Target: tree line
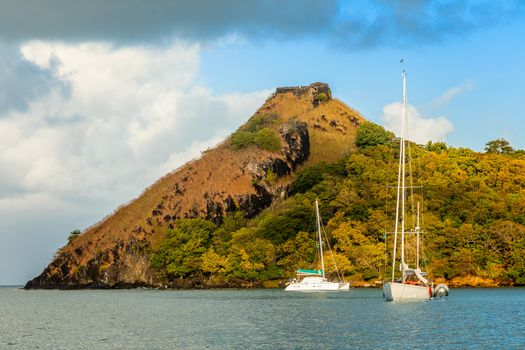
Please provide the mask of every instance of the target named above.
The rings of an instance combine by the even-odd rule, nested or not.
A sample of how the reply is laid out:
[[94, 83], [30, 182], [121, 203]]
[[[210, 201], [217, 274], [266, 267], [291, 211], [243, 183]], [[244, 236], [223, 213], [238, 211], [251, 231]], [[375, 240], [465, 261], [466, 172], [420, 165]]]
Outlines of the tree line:
[[[378, 125], [366, 122], [358, 130], [356, 141], [357, 150], [334, 164], [321, 163], [304, 169], [295, 176], [288, 198], [276, 202], [257, 216], [249, 219], [241, 212], [228, 213], [220, 225], [201, 219], [179, 220], [173, 229], [168, 229], [159, 243], [152, 248], [151, 262], [169, 280], [197, 278], [208, 286], [238, 285], [243, 282], [259, 283], [293, 277], [297, 268], [315, 267], [316, 253], [314, 200], [319, 197], [321, 213], [339, 271], [351, 279], [367, 281], [382, 280], [388, 267], [388, 252], [391, 248], [396, 194], [398, 139]], [[421, 189], [414, 192], [414, 202], [408, 204], [408, 230], [415, 225], [415, 202], [419, 202], [423, 218], [423, 239], [422, 262], [430, 274], [436, 278], [452, 279], [473, 276], [495, 280], [499, 284], [525, 284], [525, 151], [513, 149], [507, 141], [500, 139], [488, 142], [484, 154], [469, 149], [450, 147], [440, 142], [421, 145], [410, 143], [409, 151], [414, 160], [411, 164], [414, 182]], [[407, 259], [415, 259], [415, 251], [410, 243], [415, 238], [408, 236], [407, 241]], [[331, 272], [331, 259], [327, 259], [326, 271]]]

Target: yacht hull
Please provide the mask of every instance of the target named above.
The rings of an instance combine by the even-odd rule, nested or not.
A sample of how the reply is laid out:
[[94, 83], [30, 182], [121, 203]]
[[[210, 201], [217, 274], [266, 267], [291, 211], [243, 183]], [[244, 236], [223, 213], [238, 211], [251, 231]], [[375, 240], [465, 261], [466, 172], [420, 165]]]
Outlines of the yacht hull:
[[383, 285], [384, 296], [387, 301], [408, 300], [430, 300], [432, 293], [431, 287], [414, 285], [395, 282], [388, 282]]
[[349, 291], [349, 283], [326, 282], [312, 283], [307, 283], [295, 282], [288, 285], [285, 289], [286, 292], [327, 292], [334, 291], [332, 292], [343, 291]]

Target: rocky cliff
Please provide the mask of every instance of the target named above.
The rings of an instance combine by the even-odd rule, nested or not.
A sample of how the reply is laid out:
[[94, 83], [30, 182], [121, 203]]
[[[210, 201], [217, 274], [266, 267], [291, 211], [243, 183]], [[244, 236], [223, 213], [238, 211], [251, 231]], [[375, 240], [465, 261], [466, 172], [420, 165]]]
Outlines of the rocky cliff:
[[121, 288], [143, 286], [158, 287], [166, 285], [166, 280], [151, 266], [149, 256], [152, 248], [168, 228], [175, 226], [178, 219], [200, 217], [219, 223], [225, 213], [242, 210], [249, 216], [255, 215], [275, 201], [286, 196], [296, 169], [322, 161], [335, 161], [353, 148], [356, 128], [364, 120], [358, 113], [332, 97], [328, 84], [316, 83], [308, 86], [279, 88], [237, 132], [247, 130], [257, 122], [271, 120], [265, 127], [272, 130], [277, 136], [279, 147], [271, 150], [249, 144], [244, 147], [232, 147], [232, 136], [216, 147], [203, 153], [201, 157], [166, 175], [144, 191], [142, 195], [84, 232], [58, 251], [54, 259], [41, 274], [26, 284], [25, 288]]

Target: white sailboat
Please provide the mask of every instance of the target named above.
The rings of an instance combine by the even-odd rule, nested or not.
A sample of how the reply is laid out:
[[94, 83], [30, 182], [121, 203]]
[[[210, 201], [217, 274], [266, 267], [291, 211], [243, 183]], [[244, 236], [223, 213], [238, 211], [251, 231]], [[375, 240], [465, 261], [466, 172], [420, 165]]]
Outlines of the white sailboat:
[[[408, 265], [405, 259], [405, 236], [406, 232], [405, 219], [405, 203], [407, 195], [406, 191], [407, 187], [405, 183], [406, 173], [405, 165], [406, 163], [406, 133], [408, 121], [407, 115], [406, 72], [403, 70], [403, 106], [401, 122], [401, 129], [400, 150], [398, 174], [396, 208], [396, 219], [394, 233], [391, 280], [384, 283], [383, 288], [383, 293], [386, 301], [404, 300], [427, 300], [437, 295], [441, 296], [448, 295], [448, 286], [441, 284], [435, 287], [425, 278], [426, 273], [421, 271], [419, 264], [419, 246], [420, 242], [419, 209], [419, 203], [418, 203], [416, 227], [410, 232], [416, 234], [416, 267], [413, 268]], [[401, 278], [395, 279], [395, 271], [397, 259], [397, 251], [398, 233], [400, 234], [401, 246], [399, 269], [401, 273]]]
[[315, 203], [316, 211], [316, 218], [319, 246], [319, 253], [321, 264], [321, 270], [315, 270], [297, 269], [297, 279], [288, 284], [284, 291], [291, 292], [315, 292], [340, 291], [349, 290], [349, 283], [341, 279], [343, 282], [333, 282], [328, 280], [325, 276], [325, 270], [323, 250], [323, 244], [320, 215], [319, 212], [318, 200], [316, 199]]

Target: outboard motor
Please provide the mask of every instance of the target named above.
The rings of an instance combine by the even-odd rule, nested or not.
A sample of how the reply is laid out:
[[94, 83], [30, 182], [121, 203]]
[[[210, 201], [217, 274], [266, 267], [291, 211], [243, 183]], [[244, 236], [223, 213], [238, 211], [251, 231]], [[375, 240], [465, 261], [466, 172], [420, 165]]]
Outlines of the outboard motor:
[[433, 297], [441, 297], [448, 296], [449, 294], [449, 287], [445, 284], [439, 284], [433, 288]]

